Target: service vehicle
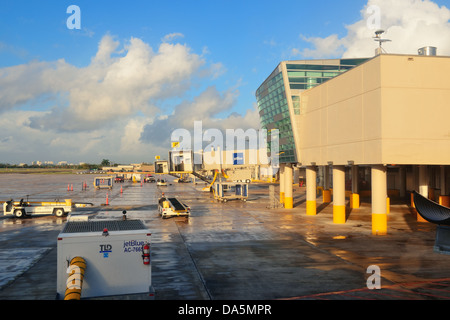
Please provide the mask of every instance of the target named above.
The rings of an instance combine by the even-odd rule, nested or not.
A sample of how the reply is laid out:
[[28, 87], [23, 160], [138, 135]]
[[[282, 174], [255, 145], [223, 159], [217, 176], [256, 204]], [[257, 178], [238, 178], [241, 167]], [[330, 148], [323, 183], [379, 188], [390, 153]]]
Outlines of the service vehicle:
[[180, 201], [176, 198], [168, 198], [163, 194], [161, 198], [158, 201], [158, 209], [160, 216], [164, 219], [169, 217], [180, 216], [184, 216], [189, 217], [190, 215], [190, 207]]
[[107, 189], [111, 190], [113, 186], [113, 177], [109, 177], [95, 177], [94, 181], [94, 185], [95, 189]]
[[114, 180], [115, 183], [123, 183], [124, 181], [124, 176], [116, 176]]
[[167, 184], [166, 180], [162, 179], [158, 179], [157, 182], [157, 186], [167, 186]]
[[34, 202], [24, 201], [23, 199], [19, 201], [15, 201], [11, 199], [11, 200], [4, 202], [3, 207], [4, 215], [13, 215], [17, 218], [23, 218], [27, 216], [40, 215], [54, 215], [58, 217], [62, 217], [73, 211], [72, 210], [74, 206], [71, 199], [67, 199], [63, 202], [53, 201], [55, 202]]

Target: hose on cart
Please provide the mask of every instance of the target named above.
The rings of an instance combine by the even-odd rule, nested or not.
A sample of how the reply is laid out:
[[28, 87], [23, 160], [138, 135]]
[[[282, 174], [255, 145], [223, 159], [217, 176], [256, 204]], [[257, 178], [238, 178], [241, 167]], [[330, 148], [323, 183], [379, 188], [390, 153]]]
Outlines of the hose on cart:
[[86, 263], [84, 259], [80, 257], [76, 257], [71, 260], [68, 270], [69, 275], [67, 281], [66, 290], [64, 300], [81, 300], [81, 294], [83, 281], [86, 268]]

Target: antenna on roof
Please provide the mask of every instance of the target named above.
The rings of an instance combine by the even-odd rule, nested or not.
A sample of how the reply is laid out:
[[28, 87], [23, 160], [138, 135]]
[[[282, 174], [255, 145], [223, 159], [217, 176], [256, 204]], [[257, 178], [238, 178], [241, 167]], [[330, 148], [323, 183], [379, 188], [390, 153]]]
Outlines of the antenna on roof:
[[374, 41], [379, 42], [379, 46], [375, 51], [376, 55], [382, 54], [383, 52], [386, 53], [386, 52], [382, 47], [383, 43], [387, 42], [391, 42], [391, 40], [387, 39], [385, 39], [381, 37], [385, 32], [385, 31], [380, 29], [376, 31], [375, 32], [375, 37], [373, 37]]

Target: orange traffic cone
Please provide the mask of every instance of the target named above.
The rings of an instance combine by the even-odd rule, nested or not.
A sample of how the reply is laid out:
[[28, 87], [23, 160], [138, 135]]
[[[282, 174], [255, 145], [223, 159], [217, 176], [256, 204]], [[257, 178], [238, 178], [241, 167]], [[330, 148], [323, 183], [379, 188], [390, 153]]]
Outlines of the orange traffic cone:
[[106, 199], [106, 205], [109, 205], [108, 193], [107, 192]]
[[68, 184], [67, 191], [70, 191], [70, 184]]
[[121, 185], [120, 193], [123, 193], [123, 190]]

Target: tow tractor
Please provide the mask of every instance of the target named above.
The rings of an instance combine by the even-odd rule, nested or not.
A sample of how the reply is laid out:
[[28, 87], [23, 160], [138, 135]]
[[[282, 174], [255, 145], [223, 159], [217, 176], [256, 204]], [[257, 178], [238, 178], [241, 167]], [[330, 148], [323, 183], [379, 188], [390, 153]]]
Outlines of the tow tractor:
[[13, 201], [12, 199], [3, 203], [3, 207], [4, 215], [13, 215], [17, 218], [23, 218], [27, 216], [38, 215], [45, 215], [52, 214], [58, 217], [62, 217], [71, 212], [73, 207], [72, 200], [66, 198], [65, 202], [30, 202], [22, 200], [18, 201]]
[[158, 209], [160, 214], [163, 219], [174, 216], [184, 216], [189, 217], [190, 215], [190, 207], [185, 204], [181, 202], [176, 198], [166, 198], [166, 197], [163, 192], [161, 199], [159, 199], [158, 204]]

